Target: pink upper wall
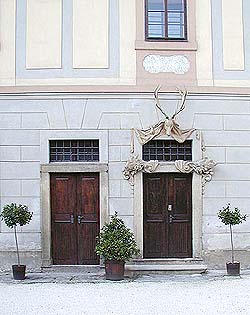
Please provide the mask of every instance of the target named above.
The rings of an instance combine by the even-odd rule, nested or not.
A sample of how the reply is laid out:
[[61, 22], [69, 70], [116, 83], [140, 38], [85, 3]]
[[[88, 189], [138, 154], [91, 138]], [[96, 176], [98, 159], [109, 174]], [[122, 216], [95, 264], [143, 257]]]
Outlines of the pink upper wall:
[[[174, 86], [178, 85], [193, 86], [197, 85], [196, 70], [196, 53], [197, 49], [196, 36], [196, 27], [195, 23], [196, 19], [195, 6], [195, 0], [187, 0], [187, 41], [164, 41], [166, 42], [146, 41], [145, 38], [145, 0], [137, 0], [136, 14], [137, 18], [136, 24], [136, 42], [135, 46], [137, 59], [137, 83], [139, 86], [148, 85], [154, 85], [161, 84], [164, 82], [168, 82], [168, 86]], [[143, 68], [143, 60], [147, 55], [167, 56], [165, 57], [176, 56], [183, 56], [187, 58], [190, 64], [189, 70], [184, 74], [175, 74], [170, 72], [150, 73]]]

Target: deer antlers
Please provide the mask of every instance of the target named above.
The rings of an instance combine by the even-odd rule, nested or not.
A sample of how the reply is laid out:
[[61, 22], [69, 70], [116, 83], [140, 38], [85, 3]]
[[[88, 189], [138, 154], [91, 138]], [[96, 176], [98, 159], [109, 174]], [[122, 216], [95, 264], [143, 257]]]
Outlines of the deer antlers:
[[[176, 87], [176, 89], [180, 95], [181, 97], [181, 99], [180, 106], [177, 106], [175, 113], [172, 115], [171, 119], [173, 119], [181, 112], [185, 109], [185, 103], [187, 95], [188, 94], [186, 90], [182, 90]], [[156, 106], [165, 117], [167, 119], [169, 119], [169, 117], [162, 109], [160, 105], [159, 96], [159, 92], [162, 86], [158, 85], [155, 90], [154, 93], [155, 104]]]
[[154, 96], [156, 104], [155, 104], [156, 106], [165, 117], [166, 119], [170, 119], [169, 118], [166, 113], [162, 110], [161, 106], [160, 105], [159, 98], [158, 94], [159, 96], [159, 92], [161, 88], [161, 87], [162, 86], [158, 85], [155, 90], [154, 92]]
[[178, 110], [178, 106], [173, 116], [172, 115], [172, 119], [173, 119], [181, 112], [185, 109], [185, 103], [187, 95], [187, 91], [185, 90], [183, 91], [178, 88], [176, 88], [176, 89], [181, 96], [181, 105], [180, 105]]

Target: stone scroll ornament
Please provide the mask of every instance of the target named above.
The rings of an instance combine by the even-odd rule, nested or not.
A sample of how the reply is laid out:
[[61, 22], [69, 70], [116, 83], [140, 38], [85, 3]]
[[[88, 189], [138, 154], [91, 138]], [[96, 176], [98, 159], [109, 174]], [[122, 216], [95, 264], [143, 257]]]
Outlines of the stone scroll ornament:
[[154, 172], [159, 164], [159, 162], [157, 161], [149, 161], [147, 162], [140, 159], [138, 155], [136, 155], [132, 154], [129, 159], [126, 163], [125, 167], [123, 171], [124, 178], [128, 180], [131, 185], [134, 186], [134, 177], [136, 173], [144, 171], [143, 172], [151, 173]]
[[202, 192], [204, 195], [205, 184], [213, 179], [212, 178], [212, 177], [214, 173], [214, 168], [217, 164], [216, 162], [206, 157], [206, 158], [196, 162], [179, 160], [175, 161], [175, 166], [180, 172], [185, 173], [189, 173], [194, 172], [197, 174], [202, 176]]

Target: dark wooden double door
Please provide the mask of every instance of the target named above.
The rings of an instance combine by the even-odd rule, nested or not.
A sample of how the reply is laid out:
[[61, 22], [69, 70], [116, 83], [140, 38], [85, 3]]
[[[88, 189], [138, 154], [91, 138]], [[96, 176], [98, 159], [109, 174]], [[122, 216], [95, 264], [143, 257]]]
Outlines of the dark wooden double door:
[[65, 173], [61, 174], [57, 174], [51, 174], [51, 190], [52, 236], [52, 254], [53, 264], [67, 265], [86, 264], [99, 264], [99, 259], [95, 252], [96, 238], [99, 232], [99, 173], [81, 173], [69, 174]]
[[144, 258], [187, 258], [192, 257], [192, 174], [166, 173], [155, 173], [153, 174], [144, 174], [143, 186], [144, 188], [143, 206], [144, 214]]

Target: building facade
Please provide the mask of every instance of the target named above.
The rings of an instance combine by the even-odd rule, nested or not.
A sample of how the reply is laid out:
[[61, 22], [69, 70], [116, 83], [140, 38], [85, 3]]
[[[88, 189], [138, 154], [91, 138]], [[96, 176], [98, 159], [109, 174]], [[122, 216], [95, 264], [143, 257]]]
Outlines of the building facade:
[[[18, 234], [23, 262], [34, 269], [55, 264], [64, 265], [99, 265], [99, 259], [94, 253], [95, 238], [101, 226], [115, 211], [134, 232], [141, 251], [141, 262], [174, 259], [201, 259], [210, 267], [221, 268], [230, 257], [230, 241], [228, 230], [217, 218], [218, 211], [229, 203], [240, 208], [245, 214], [250, 214], [250, 35], [250, 4], [247, 0], [0, 0], [0, 179], [1, 207], [10, 202], [26, 204], [34, 214], [30, 224], [20, 229]], [[1, 221], [0, 230], [0, 269], [8, 269], [15, 261], [15, 244], [12, 232]], [[235, 229], [236, 256], [245, 268], [249, 267], [250, 240], [250, 224], [248, 220]]]

